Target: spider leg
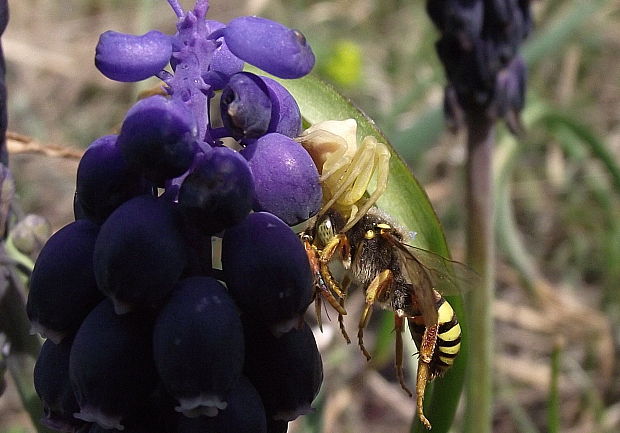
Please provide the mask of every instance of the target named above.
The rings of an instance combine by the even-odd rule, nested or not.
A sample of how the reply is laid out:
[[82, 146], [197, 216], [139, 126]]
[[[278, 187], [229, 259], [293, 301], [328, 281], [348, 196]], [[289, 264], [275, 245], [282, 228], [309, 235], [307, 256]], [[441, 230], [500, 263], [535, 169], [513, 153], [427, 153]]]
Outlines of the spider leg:
[[347, 231], [361, 219], [376, 202], [386, 189], [388, 180], [389, 170], [389, 160], [391, 156], [390, 152], [386, 145], [382, 143], [378, 143], [375, 155], [375, 166], [374, 170], [377, 175], [377, 179], [376, 188], [370, 196], [357, 211], [355, 216], [346, 223], [345, 227], [341, 230], [343, 233]]
[[[374, 162], [374, 153], [376, 144], [376, 140], [364, 140], [361, 147], [357, 151], [350, 164], [346, 168], [344, 172], [334, 185], [328, 185], [333, 194], [329, 201], [324, 205], [318, 215], [319, 217], [327, 211], [337, 201], [345, 194], [354, 183], [358, 176], [365, 170], [372, 170], [372, 166]], [[328, 178], [327, 184], [331, 183]]]
[[385, 291], [390, 289], [394, 279], [392, 271], [388, 269], [385, 269], [374, 278], [366, 290], [366, 296], [365, 305], [360, 320], [358, 328], [358, 343], [361, 350], [368, 360], [370, 360], [371, 356], [365, 347], [363, 341], [363, 331], [369, 321], [374, 303], [378, 299], [382, 297]]

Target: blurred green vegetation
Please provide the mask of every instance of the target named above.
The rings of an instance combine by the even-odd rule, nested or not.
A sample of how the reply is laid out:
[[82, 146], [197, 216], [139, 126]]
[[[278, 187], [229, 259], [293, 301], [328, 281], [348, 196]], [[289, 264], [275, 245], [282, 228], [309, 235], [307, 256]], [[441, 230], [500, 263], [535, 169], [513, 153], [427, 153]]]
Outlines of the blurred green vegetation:
[[[496, 153], [497, 226], [499, 243], [496, 311], [496, 387], [494, 432], [614, 432], [620, 430], [620, 369], [618, 365], [620, 318], [620, 132], [620, 4], [614, 0], [549, 0], [532, 3], [536, 26], [523, 51], [529, 65], [528, 104], [523, 117], [527, 132], [517, 140], [501, 128]], [[426, 16], [422, 0], [212, 0], [211, 16], [224, 21], [241, 14], [260, 14], [302, 30], [318, 55], [316, 74], [333, 84], [372, 117], [408, 163], [417, 179], [424, 185], [447, 234], [454, 259], [463, 259], [463, 184], [464, 136], [445, 133], [441, 110], [443, 74], [433, 48], [437, 35]], [[133, 86], [110, 82], [96, 73], [92, 58], [98, 34], [110, 28], [131, 33], [145, 28], [144, 10], [148, 10], [152, 27], [173, 33], [173, 16], [165, 1], [129, 2], [110, 0], [68, 0], [64, 2], [11, 2], [11, 21], [3, 42], [7, 60], [10, 98], [10, 129], [49, 142], [81, 147], [117, 126], [136, 95]], [[316, 414], [290, 428], [295, 432], [407, 432], [414, 408], [394, 380], [392, 363], [393, 337], [389, 323], [376, 314], [372, 323], [377, 352], [370, 371], [355, 347], [345, 347], [338, 334], [325, 336], [323, 353], [327, 377]], [[76, 163], [14, 154], [12, 162], [25, 209], [49, 216], [57, 228], [69, 220]], [[19, 431], [20, 426], [0, 423], [0, 432]], [[468, 414], [458, 412], [454, 431]], [[558, 337], [567, 343], [557, 350]]]

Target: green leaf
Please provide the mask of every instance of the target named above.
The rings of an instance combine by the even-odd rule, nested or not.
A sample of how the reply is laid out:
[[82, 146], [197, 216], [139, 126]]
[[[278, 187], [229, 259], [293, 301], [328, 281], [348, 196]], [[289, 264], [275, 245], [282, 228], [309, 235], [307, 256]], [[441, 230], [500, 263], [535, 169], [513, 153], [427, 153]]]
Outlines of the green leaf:
[[[313, 76], [308, 76], [297, 80], [279, 80], [291, 93], [297, 101], [305, 121], [312, 124], [326, 120], [342, 120], [353, 117], [358, 122], [358, 138], [368, 135], [372, 135], [389, 146], [392, 152], [390, 163], [390, 171], [387, 189], [378, 202], [378, 206], [409, 229], [417, 232], [415, 245], [449, 258], [449, 252], [441, 225], [425, 192], [403, 161], [374, 122], [348, 100], [329, 85]], [[432, 387], [427, 390], [425, 405], [425, 412], [432, 424], [434, 433], [447, 432], [451, 425], [462, 388], [466, 358], [466, 334], [464, 329], [462, 351], [454, 365], [443, 378], [435, 380]], [[460, 297], [447, 297], [462, 322], [464, 318], [463, 306]], [[416, 414], [412, 414], [412, 431], [425, 431], [424, 427], [417, 420]], [[409, 362], [413, 362], [414, 357], [409, 357]], [[414, 382], [415, 378], [410, 378], [410, 384]]]

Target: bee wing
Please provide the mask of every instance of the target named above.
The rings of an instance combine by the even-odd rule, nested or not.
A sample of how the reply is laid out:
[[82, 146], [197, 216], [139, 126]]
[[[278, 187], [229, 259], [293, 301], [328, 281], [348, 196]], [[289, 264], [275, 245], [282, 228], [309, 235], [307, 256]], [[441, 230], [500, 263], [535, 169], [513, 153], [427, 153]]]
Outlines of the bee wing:
[[405, 244], [401, 244], [414, 258], [418, 262], [427, 270], [435, 289], [443, 295], [456, 295], [467, 292], [481, 286], [481, 278], [477, 273], [467, 266], [459, 262], [453, 261], [427, 250], [415, 247]]
[[401, 265], [404, 273], [409, 279], [416, 299], [418, 308], [422, 314], [426, 326], [430, 326], [438, 323], [438, 315], [435, 295], [433, 291], [433, 281], [428, 269], [412, 254], [407, 245], [401, 242], [391, 234], [385, 233], [384, 235], [395, 248], [399, 256]]

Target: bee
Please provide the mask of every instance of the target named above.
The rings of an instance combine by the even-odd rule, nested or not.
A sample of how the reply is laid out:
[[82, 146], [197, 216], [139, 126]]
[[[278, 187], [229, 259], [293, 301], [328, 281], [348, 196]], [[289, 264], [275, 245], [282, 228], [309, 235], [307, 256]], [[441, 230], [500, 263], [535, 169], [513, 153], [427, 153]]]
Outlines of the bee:
[[[315, 294], [315, 305], [318, 322], [321, 327], [321, 304], [323, 299], [337, 311], [341, 331], [347, 342], [351, 341], [344, 326], [343, 317], [346, 313], [345, 300], [350, 288], [359, 287], [364, 291], [365, 303], [358, 323], [357, 342], [365, 357], [370, 360], [371, 356], [364, 344], [364, 332], [375, 306], [379, 305], [394, 312], [395, 346], [395, 366], [400, 385], [409, 396], [414, 396], [405, 383], [403, 368], [403, 334], [406, 323], [419, 352], [418, 369], [415, 388], [417, 415], [427, 429], [432, 427], [423, 411], [423, 402], [427, 383], [444, 374], [453, 364], [461, 346], [461, 328], [455, 313], [442, 294], [456, 294], [477, 284], [478, 276], [464, 265], [411, 245], [415, 235], [407, 231], [374, 205], [387, 184], [386, 163], [391, 155], [384, 145], [378, 145], [367, 137], [362, 147], [354, 151], [337, 168], [331, 168], [331, 174], [325, 179], [323, 188], [327, 199], [314, 224], [301, 235], [314, 276]], [[307, 140], [305, 146], [311, 153], [318, 149], [307, 144], [328, 143], [333, 130], [325, 133], [319, 126], [306, 136], [319, 135], [319, 139]], [[368, 196], [357, 193], [357, 200], [351, 200], [353, 185], [364, 192], [373, 173], [378, 178], [374, 192]], [[333, 277], [329, 264], [337, 258], [347, 271], [345, 277], [339, 280]], [[369, 161], [374, 159], [375, 163], [365, 166], [361, 171], [353, 165], [358, 161]], [[346, 155], [341, 146], [332, 155]], [[324, 158], [325, 166], [317, 165], [325, 172], [329, 158]]]

